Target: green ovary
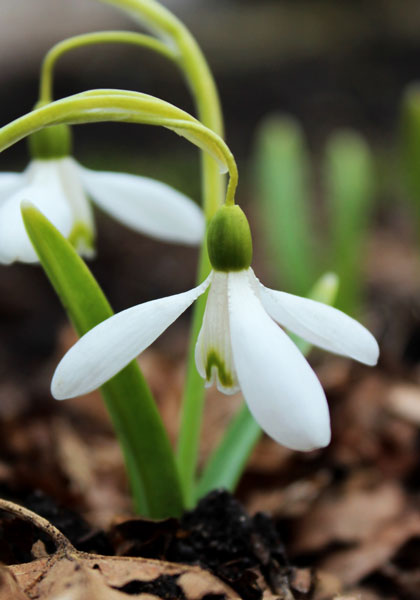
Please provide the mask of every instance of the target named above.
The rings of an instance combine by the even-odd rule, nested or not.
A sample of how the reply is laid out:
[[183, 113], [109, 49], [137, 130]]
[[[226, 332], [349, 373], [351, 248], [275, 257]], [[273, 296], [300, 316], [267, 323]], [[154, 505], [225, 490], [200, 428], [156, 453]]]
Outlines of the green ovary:
[[206, 379], [210, 382], [213, 367], [217, 368], [219, 380], [222, 385], [227, 388], [233, 387], [233, 378], [232, 374], [228, 371], [225, 364], [223, 360], [215, 350], [210, 350], [207, 355], [206, 366]]

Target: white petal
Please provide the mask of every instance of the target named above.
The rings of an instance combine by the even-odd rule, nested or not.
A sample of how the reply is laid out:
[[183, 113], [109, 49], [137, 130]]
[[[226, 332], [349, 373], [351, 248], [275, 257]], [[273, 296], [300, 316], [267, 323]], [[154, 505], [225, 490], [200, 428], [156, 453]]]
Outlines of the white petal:
[[219, 391], [228, 394], [232, 394], [238, 391], [239, 387], [233, 361], [230, 337], [228, 306], [228, 274], [214, 271], [202, 325], [197, 341], [195, 352], [195, 357], [197, 369], [200, 374], [206, 381], [206, 387], [211, 387], [215, 382]]
[[236, 273], [230, 273], [228, 282], [229, 294], [229, 312], [233, 355], [238, 378], [244, 397], [252, 414], [263, 429], [278, 442], [295, 450], [309, 450], [328, 445], [330, 438], [329, 414], [325, 395], [315, 374], [290, 338], [276, 325], [265, 311], [250, 282], [247, 270]]
[[272, 318], [289, 330], [313, 344], [331, 352], [350, 357], [369, 365], [375, 365], [378, 359], [379, 351], [378, 344], [370, 332], [359, 323], [344, 313], [332, 307], [322, 303], [283, 292], [273, 290], [266, 288], [260, 284], [259, 289], [260, 297], [264, 307]]
[[146, 348], [173, 322], [188, 308], [197, 297], [203, 293], [210, 283], [209, 277], [201, 285], [187, 292], [144, 303], [120, 312], [99, 324], [82, 337], [68, 352], [63, 358], [56, 369], [51, 386], [52, 395], [57, 399], [71, 398], [92, 391], [110, 379]]
[[171, 242], [176, 242], [191, 245], [198, 245], [202, 240], [204, 233], [204, 219], [202, 211], [194, 202], [179, 192], [167, 185], [149, 178], [137, 176], [131, 174], [89, 170], [81, 167], [80, 171], [87, 190], [96, 204], [126, 226], [155, 238]]
[[37, 262], [37, 257], [25, 229], [21, 215], [20, 206], [22, 200], [31, 202], [54, 224], [65, 237], [69, 236], [73, 223], [73, 215], [62, 185], [59, 168], [55, 159], [47, 161], [33, 161], [24, 174], [26, 184], [5, 201], [0, 209], [0, 262], [8, 264], [16, 260], [27, 262]]
[[13, 194], [23, 183], [23, 174], [10, 172], [4, 172], [0, 174], [0, 204]]

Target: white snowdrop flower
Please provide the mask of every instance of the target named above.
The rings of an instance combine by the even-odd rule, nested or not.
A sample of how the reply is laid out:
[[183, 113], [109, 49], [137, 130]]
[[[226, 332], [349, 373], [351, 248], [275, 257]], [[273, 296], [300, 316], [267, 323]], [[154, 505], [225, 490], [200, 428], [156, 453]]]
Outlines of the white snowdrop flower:
[[201, 209], [189, 198], [167, 185], [149, 178], [123, 173], [90, 170], [83, 167], [70, 156], [69, 130], [64, 124], [42, 130], [31, 136], [30, 141], [33, 158], [23, 173], [0, 173], [0, 263], [7, 264], [17, 261], [31, 263], [39, 261], [24, 227], [21, 212], [21, 201], [28, 201], [35, 205], [74, 246], [80, 254], [88, 257], [94, 254], [95, 229], [90, 199], [100, 208], [125, 225], [139, 232], [160, 240], [189, 245], [198, 245], [204, 236], [204, 219]]
[[56, 399], [69, 398], [92, 391], [112, 377], [148, 346], [210, 286], [203, 323], [198, 339], [195, 354], [197, 369], [209, 386], [214, 382], [222, 393], [231, 394], [241, 390], [251, 412], [264, 431], [278, 442], [295, 450], [309, 450], [327, 445], [330, 440], [329, 412], [324, 392], [314, 372], [294, 343], [279, 325], [293, 332], [323, 349], [352, 358], [369, 365], [376, 364], [379, 352], [377, 342], [367, 329], [340, 311], [322, 303], [266, 288], [259, 282], [251, 268], [252, 246], [248, 222], [238, 206], [224, 206], [213, 219], [208, 231], [208, 248], [213, 271], [203, 283], [190, 291], [134, 306], [106, 320], [87, 333], [72, 347], [59, 364], [52, 380], [52, 393]]

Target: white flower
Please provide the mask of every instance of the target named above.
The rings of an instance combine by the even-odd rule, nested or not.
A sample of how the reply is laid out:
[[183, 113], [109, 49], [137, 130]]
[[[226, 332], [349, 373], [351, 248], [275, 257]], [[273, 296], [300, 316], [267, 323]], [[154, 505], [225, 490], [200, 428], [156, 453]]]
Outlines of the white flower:
[[20, 207], [23, 200], [33, 203], [74, 245], [80, 254], [90, 257], [93, 253], [94, 227], [92, 211], [88, 196], [101, 208], [123, 224], [135, 230], [161, 240], [192, 245], [200, 244], [204, 234], [204, 218], [200, 209], [192, 200], [165, 184], [148, 178], [122, 173], [89, 170], [81, 166], [70, 155], [61, 158], [33, 159], [23, 173], [0, 173], [0, 263], [8, 264], [14, 261], [37, 262], [37, 257], [24, 227]]
[[98, 325], [79, 340], [64, 357], [58, 366], [52, 381], [52, 395], [59, 400], [87, 393], [100, 386], [118, 372], [147, 347], [210, 286], [204, 319], [196, 348], [197, 369], [210, 386], [214, 381], [221, 392], [230, 394], [241, 390], [250, 410], [258, 423], [276, 441], [293, 449], [307, 450], [328, 445], [330, 438], [329, 412], [324, 392], [315, 374], [294, 343], [276, 322], [323, 349], [353, 358], [369, 365], [376, 364], [379, 351], [375, 339], [362, 325], [338, 310], [318, 302], [269, 289], [260, 284], [251, 268], [226, 272], [214, 270], [202, 284], [190, 291], [138, 305], [119, 313]]

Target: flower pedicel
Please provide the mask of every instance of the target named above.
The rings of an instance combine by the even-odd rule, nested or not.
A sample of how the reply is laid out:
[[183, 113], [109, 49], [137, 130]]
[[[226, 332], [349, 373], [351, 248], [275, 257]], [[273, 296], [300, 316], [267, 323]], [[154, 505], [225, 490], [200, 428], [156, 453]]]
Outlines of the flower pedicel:
[[252, 257], [252, 242], [248, 223], [241, 209], [235, 205], [222, 207], [211, 221], [208, 233], [208, 250], [213, 269], [208, 278], [198, 287], [183, 293], [144, 303], [121, 312], [101, 323], [86, 334], [72, 347], [59, 364], [52, 380], [52, 395], [59, 400], [91, 392], [111, 378], [146, 348], [210, 286], [206, 309], [196, 348], [196, 366], [208, 386], [215, 382], [220, 391], [231, 394], [241, 390], [251, 412], [263, 430], [278, 442], [295, 450], [309, 450], [327, 445], [330, 440], [329, 412], [324, 392], [314, 372], [293, 342], [277, 323], [323, 349], [353, 358], [368, 365], [376, 364], [379, 352], [377, 342], [367, 329], [340, 311], [322, 303], [266, 288], [259, 282], [250, 266]]

